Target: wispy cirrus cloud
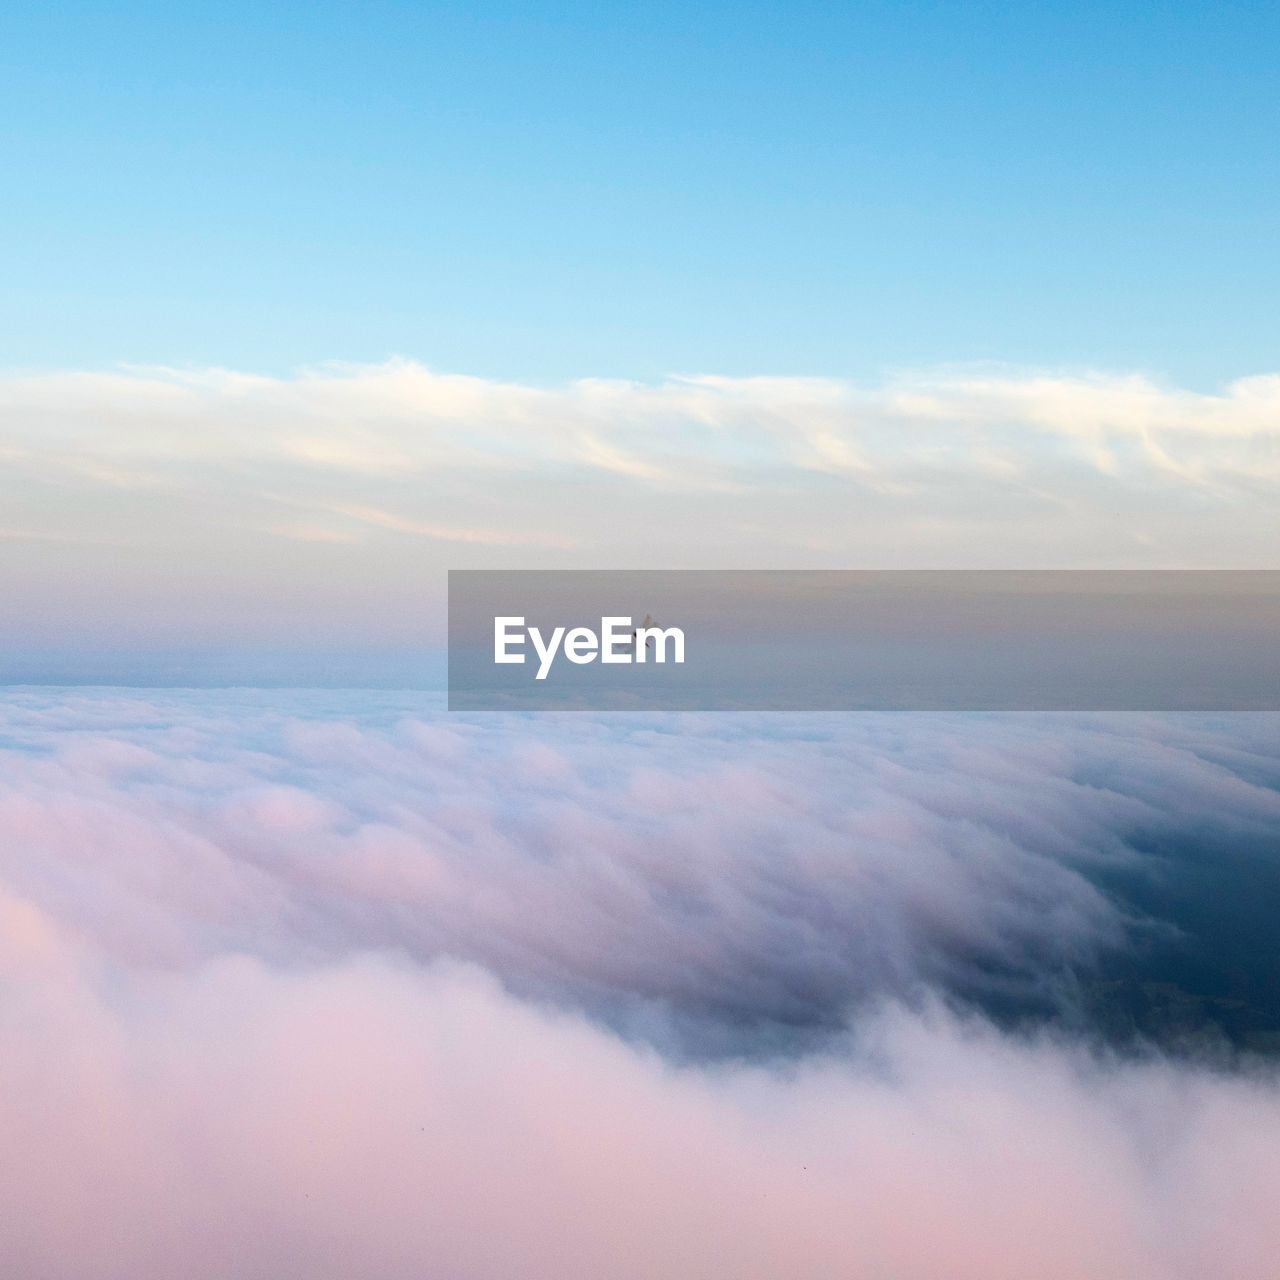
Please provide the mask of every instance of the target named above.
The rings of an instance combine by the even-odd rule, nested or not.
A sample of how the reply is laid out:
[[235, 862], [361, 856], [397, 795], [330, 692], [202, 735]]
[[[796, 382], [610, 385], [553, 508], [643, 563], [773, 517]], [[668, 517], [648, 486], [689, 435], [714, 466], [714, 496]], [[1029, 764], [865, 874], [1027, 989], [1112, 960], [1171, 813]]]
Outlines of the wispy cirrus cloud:
[[[16, 652], [77, 635], [85, 647], [190, 647], [198, 635], [220, 645], [302, 644], [318, 617], [326, 640], [353, 650], [440, 640], [446, 567], [1272, 567], [1280, 466], [1280, 376], [1247, 378], [1211, 395], [1162, 385], [1146, 377], [959, 371], [904, 376], [874, 388], [821, 378], [676, 377], [650, 384], [587, 379], [551, 388], [436, 373], [406, 360], [379, 365], [324, 367], [275, 378], [224, 371], [147, 369], [0, 379], [0, 494], [8, 527], [25, 533], [24, 555], [0, 554], [0, 587], [11, 604], [2, 639]], [[193, 620], [192, 598], [208, 604]]]

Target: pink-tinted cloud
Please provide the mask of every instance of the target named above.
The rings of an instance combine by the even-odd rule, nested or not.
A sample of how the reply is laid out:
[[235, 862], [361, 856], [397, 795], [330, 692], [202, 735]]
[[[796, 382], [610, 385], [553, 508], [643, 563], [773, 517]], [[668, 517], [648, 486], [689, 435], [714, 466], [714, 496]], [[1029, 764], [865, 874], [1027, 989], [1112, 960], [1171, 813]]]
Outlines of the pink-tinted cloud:
[[1259, 1068], [1221, 1069], [1152, 1052], [1109, 1054], [1063, 1032], [1015, 1033], [945, 1005], [997, 973], [1002, 991], [1032, 989], [1159, 926], [1127, 919], [1090, 877], [1139, 859], [1122, 832], [1219, 822], [1243, 836], [1277, 821], [1280, 801], [1263, 776], [1275, 754], [1276, 722], [998, 717], [451, 718], [411, 695], [29, 693], [0, 702], [0, 1275], [30, 1280], [207, 1280], [636, 1277], [1125, 1280], [1271, 1280], [1280, 1236], [1270, 1204], [1280, 1180], [1280, 1082]]
[[885, 1276], [958, 1280], [1196, 1280], [1208, 1274], [1255, 1280], [1272, 1277], [1280, 1233], [1270, 1204], [1280, 1171], [1280, 1091], [1272, 1084], [1151, 1061], [1106, 1066], [1060, 1043], [1013, 1040], [942, 1015], [892, 1011], [864, 1020], [857, 1040], [788, 1072], [748, 1066], [674, 1067], [578, 1018], [519, 1001], [477, 970], [357, 956], [335, 964], [274, 966], [228, 956], [164, 977], [102, 968], [51, 923], [6, 900], [0, 1068], [0, 1268], [25, 1280], [275, 1279], [281, 1276], [559, 1280], [566, 1276], [732, 1278]]

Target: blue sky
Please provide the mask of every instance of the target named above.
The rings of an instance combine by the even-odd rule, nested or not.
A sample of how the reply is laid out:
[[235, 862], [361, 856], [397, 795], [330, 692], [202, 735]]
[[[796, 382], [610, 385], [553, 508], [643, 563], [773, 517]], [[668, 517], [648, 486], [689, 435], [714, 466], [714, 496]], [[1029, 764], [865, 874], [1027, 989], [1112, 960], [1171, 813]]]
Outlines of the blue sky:
[[8, 371], [107, 367], [123, 362], [226, 366], [275, 373], [322, 360], [378, 361], [396, 352], [438, 369], [545, 384], [584, 375], [653, 379], [669, 372], [815, 374], [875, 381], [891, 370], [969, 361], [1152, 372], [1199, 390], [1276, 367], [1280, 108], [1275, 88], [1280, 12], [1274, 5], [466, 5], [7, 5], [0, 48], [0, 163], [8, 177], [0, 207], [0, 358]]

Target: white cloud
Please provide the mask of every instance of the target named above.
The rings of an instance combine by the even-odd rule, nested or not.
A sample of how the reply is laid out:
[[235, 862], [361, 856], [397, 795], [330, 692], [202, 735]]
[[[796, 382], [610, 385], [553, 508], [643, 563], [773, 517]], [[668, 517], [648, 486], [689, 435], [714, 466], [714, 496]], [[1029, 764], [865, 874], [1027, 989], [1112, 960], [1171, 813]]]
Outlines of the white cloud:
[[0, 539], [0, 589], [9, 605], [0, 636], [10, 651], [77, 643], [87, 650], [321, 643], [365, 649], [440, 640], [445, 568], [479, 567], [1275, 567], [1276, 484], [1280, 481], [1280, 376], [1248, 378], [1210, 396], [1133, 377], [947, 373], [863, 388], [830, 379], [685, 377], [652, 384], [590, 380], [549, 389], [434, 373], [406, 360], [372, 366], [334, 366], [277, 379], [222, 371], [141, 370], [0, 379], [0, 497], [13, 538]]
[[[1280, 1175], [1280, 1084], [1270, 1075], [1227, 1072], [1154, 1054], [1109, 1056], [1061, 1037], [1014, 1035], [941, 1008], [974, 959], [1027, 979], [1124, 944], [1123, 920], [1084, 873], [1137, 857], [1121, 836], [1135, 822], [1154, 830], [1273, 831], [1280, 803], [1259, 769], [1275, 756], [1275, 718], [762, 717], [463, 719], [433, 715], [429, 700], [374, 694], [153, 694], [11, 692], [0, 716], [0, 1272], [27, 1280], [239, 1280], [456, 1277], [895, 1277], [906, 1280], [1270, 1279], [1280, 1239], [1271, 1201]], [[793, 1019], [843, 1009], [856, 996], [853, 1021], [786, 1059], [718, 1056], [721, 1029], [759, 1014]], [[663, 1056], [664, 1020], [706, 1037], [693, 1059]]]
[[941, 1015], [890, 1013], [870, 1020], [848, 1052], [784, 1074], [753, 1067], [671, 1068], [582, 1021], [514, 1000], [481, 974], [447, 965], [415, 970], [378, 957], [284, 969], [229, 956], [166, 980], [103, 973], [23, 906], [21, 954], [6, 956], [5, 977], [20, 984], [0, 1023], [1, 1265], [25, 1280], [271, 1280], [283, 1274], [415, 1280], [419, 1277], [715, 1277], [891, 1275], [906, 1280], [1098, 1280], [1197, 1280], [1207, 1274], [1270, 1280], [1279, 1243], [1270, 1196], [1280, 1174], [1280, 1097], [1274, 1085], [1151, 1062], [1105, 1066], [1054, 1042], [1014, 1042]]
[[299, 954], [338, 958], [369, 948], [394, 947], [423, 962], [447, 955], [487, 965], [519, 992], [546, 996], [699, 1053], [789, 1038], [817, 1044], [853, 1010], [885, 995], [906, 999], [925, 987], [981, 1003], [995, 997], [1039, 1008], [1071, 1008], [1077, 990], [1062, 976], [1161, 935], [1164, 924], [1130, 918], [1094, 885], [1098, 874], [1142, 869], [1128, 833], [1163, 840], [1196, 829], [1226, 848], [1280, 823], [1280, 801], [1248, 762], [1274, 752], [1274, 719], [1245, 717], [1227, 723], [1139, 717], [801, 716], [441, 717], [431, 695], [262, 693], [150, 694], [146, 696], [11, 693], [0, 718], [0, 824], [8, 835], [0, 860], [2, 882], [114, 953], [171, 967], [233, 949], [272, 959]]

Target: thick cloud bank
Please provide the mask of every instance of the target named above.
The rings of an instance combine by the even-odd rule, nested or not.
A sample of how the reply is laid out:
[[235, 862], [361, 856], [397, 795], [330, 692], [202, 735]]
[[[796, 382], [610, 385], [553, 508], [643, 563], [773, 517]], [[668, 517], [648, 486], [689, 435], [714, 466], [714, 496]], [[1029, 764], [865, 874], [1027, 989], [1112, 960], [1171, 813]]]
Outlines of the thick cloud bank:
[[[0, 1272], [32, 1280], [158, 1280], [162, 1277], [714, 1277], [1271, 1278], [1280, 1238], [1270, 1206], [1280, 1179], [1280, 1086], [1260, 1060], [1099, 1048], [1089, 991], [1136, 973], [1216, 1009], [1186, 958], [1228, 932], [1183, 901], [1235, 894], [1232, 911], [1268, 884], [1280, 820], [1275, 719], [920, 717], [447, 718], [415, 695], [10, 693], [0, 720]], [[1264, 1006], [1270, 972], [1242, 950], [1234, 1011]], [[1217, 888], [1193, 854], [1232, 849]], [[1003, 1015], [1038, 1010], [1038, 1031]]]

